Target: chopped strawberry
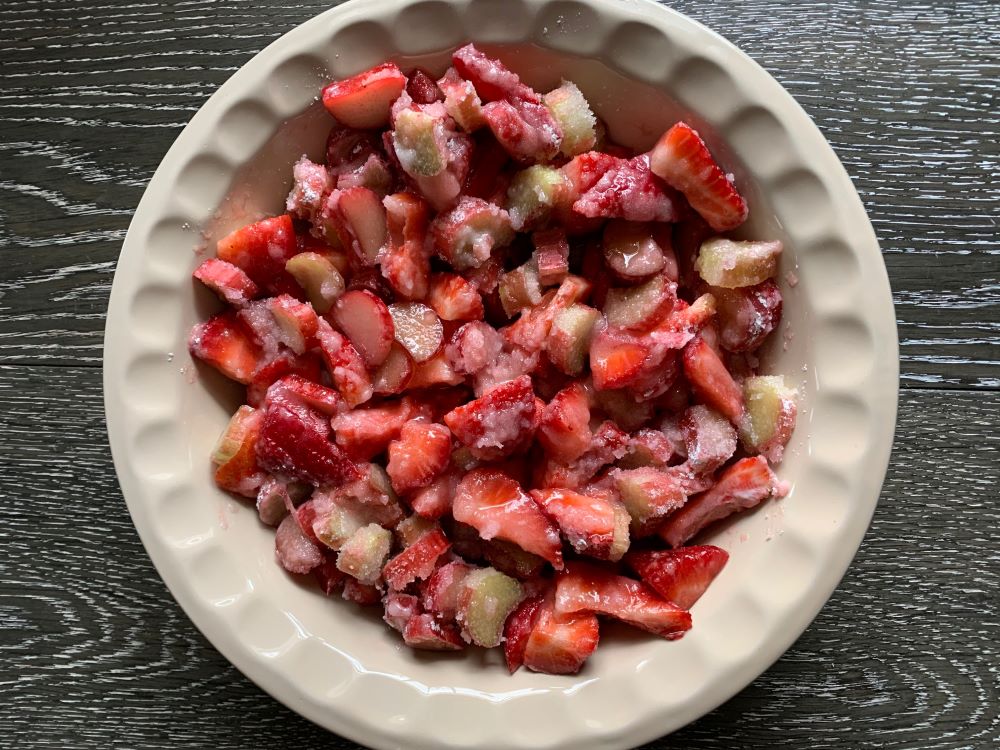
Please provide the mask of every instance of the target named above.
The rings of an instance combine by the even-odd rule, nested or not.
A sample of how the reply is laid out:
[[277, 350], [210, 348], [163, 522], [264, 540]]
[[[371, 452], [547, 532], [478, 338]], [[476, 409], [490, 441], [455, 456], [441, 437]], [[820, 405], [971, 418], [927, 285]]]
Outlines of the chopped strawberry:
[[350, 290], [339, 298], [334, 306], [332, 316], [340, 330], [344, 332], [361, 355], [368, 367], [379, 367], [389, 355], [395, 337], [394, 324], [388, 308], [381, 298], [369, 290]]
[[545, 515], [536, 503], [523, 491], [518, 483], [502, 472], [486, 469], [477, 469], [467, 473], [457, 487], [453, 508], [453, 515], [456, 521], [470, 525], [478, 531], [483, 539], [489, 540], [495, 538], [510, 541], [527, 551], [536, 554], [552, 563], [558, 569], [562, 569], [562, 549], [557, 528]]
[[263, 405], [267, 391], [271, 385], [287, 375], [297, 375], [307, 381], [315, 383], [321, 380], [322, 364], [317, 354], [310, 353], [300, 356], [289, 350], [284, 350], [260, 365], [254, 373], [251, 381], [247, 386], [247, 403], [256, 408]]
[[736, 189], [731, 179], [716, 162], [699, 134], [684, 122], [678, 122], [663, 135], [649, 154], [649, 162], [653, 172], [673, 187], [683, 193], [692, 207], [717, 231], [728, 231], [741, 225], [747, 217], [748, 209], [746, 202]]
[[444, 96], [444, 106], [447, 112], [463, 130], [470, 133], [486, 125], [482, 110], [482, 103], [472, 82], [462, 79], [454, 68], [449, 68], [442, 78], [438, 80], [436, 86]]
[[321, 590], [328, 597], [337, 591], [342, 591], [346, 580], [348, 576], [336, 567], [336, 554], [321, 548], [322, 561], [312, 572]]
[[272, 472], [285, 474], [316, 485], [338, 484], [356, 479], [361, 475], [358, 468], [329, 437], [330, 428], [325, 416], [293, 397], [289, 397], [284, 390], [272, 388], [264, 408], [264, 415], [257, 447], [257, 459], [262, 468]]
[[585, 613], [567, 615], [557, 614], [551, 591], [544, 599], [537, 613], [535, 622], [524, 649], [523, 664], [530, 670], [547, 674], [576, 674], [597, 647], [599, 638], [599, 625], [596, 615]]
[[411, 193], [403, 192], [387, 196], [383, 201], [386, 211], [388, 238], [385, 251], [381, 258], [381, 272], [395, 292], [407, 299], [423, 299], [427, 294], [430, 271], [429, 258], [425, 249], [428, 221], [428, 205], [423, 199]]
[[567, 464], [549, 460], [539, 467], [540, 480], [537, 485], [543, 488], [560, 488], [577, 489], [583, 486], [603, 467], [623, 457], [627, 451], [628, 435], [620, 430], [613, 422], [605, 421], [594, 431], [590, 447], [576, 460]]
[[298, 250], [296, 237], [290, 215], [285, 214], [262, 220], [238, 229], [220, 240], [217, 245], [217, 255], [220, 260], [228, 262], [242, 269], [259, 288], [271, 294], [286, 292], [294, 294], [297, 286], [294, 280], [285, 270], [285, 264]]
[[736, 449], [736, 430], [725, 417], [705, 406], [697, 405], [687, 409], [681, 421], [680, 425], [683, 432], [687, 455], [687, 464], [696, 473], [712, 473], [732, 457]]
[[439, 213], [431, 224], [430, 233], [437, 254], [455, 269], [461, 271], [480, 266], [488, 259], [493, 249], [507, 245], [514, 239], [515, 234], [508, 213], [503, 209], [482, 199], [464, 196], [452, 209]]
[[481, 397], [455, 409], [444, 416], [444, 420], [459, 442], [468, 447], [476, 457], [486, 460], [491, 460], [510, 454], [530, 438], [537, 424], [536, 405], [530, 377], [526, 375], [497, 386]]
[[383, 610], [383, 620], [391, 627], [402, 634], [408, 621], [422, 613], [419, 597], [404, 593], [398, 590], [389, 590], [382, 600]]
[[512, 675], [523, 663], [528, 640], [540, 613], [544, 600], [541, 596], [525, 599], [508, 617], [504, 626], [504, 648], [505, 660], [509, 671]]
[[256, 456], [256, 447], [259, 437], [262, 419], [262, 415], [260, 411], [244, 405], [234, 414], [215, 447], [212, 458], [217, 467], [214, 477], [217, 485], [224, 490], [249, 497], [255, 497], [264, 479], [264, 475], [258, 464]]
[[556, 317], [563, 311], [589, 295], [591, 284], [579, 276], [568, 275], [557, 289], [546, 292], [537, 305], [522, 312], [521, 317], [503, 330], [504, 337], [511, 344], [532, 352], [539, 352], [545, 345]]
[[543, 411], [537, 435], [538, 442], [544, 447], [549, 456], [558, 461], [566, 463], [576, 460], [591, 446], [592, 436], [589, 424], [590, 420], [589, 399], [585, 388], [580, 383], [574, 383], [557, 393]]
[[458, 476], [453, 473], [448, 473], [435, 479], [427, 486], [417, 490], [408, 500], [415, 513], [422, 517], [435, 520], [440, 518], [451, 509], [452, 502], [458, 482]]
[[342, 593], [342, 599], [355, 603], [361, 606], [373, 606], [379, 604], [382, 598], [382, 591], [376, 586], [362, 583], [350, 576], [346, 576], [344, 582], [344, 587]]
[[445, 564], [435, 570], [426, 581], [422, 589], [423, 603], [424, 608], [444, 620], [454, 619], [458, 603], [458, 595], [464, 578], [473, 570], [472, 566], [460, 560], [456, 560]]
[[706, 404], [722, 414], [735, 424], [739, 424], [744, 411], [742, 391], [718, 356], [702, 338], [696, 338], [685, 347], [682, 358], [685, 376], [695, 395]]
[[189, 350], [192, 355], [212, 366], [228, 377], [242, 383], [250, 383], [258, 365], [261, 351], [251, 338], [249, 332], [235, 312], [230, 310], [212, 317], [208, 321], [194, 325], [189, 338]]
[[401, 591], [412, 582], [425, 579], [433, 573], [437, 560], [452, 546], [439, 528], [435, 528], [421, 536], [417, 541], [389, 560], [382, 570], [382, 576], [391, 589]]
[[488, 129], [476, 133], [474, 150], [466, 183], [463, 190], [463, 194], [470, 197], [483, 199], [492, 202], [501, 202], [495, 199], [497, 195], [505, 195], [509, 180], [509, 172], [505, 171], [511, 161], [510, 156]]
[[373, 393], [371, 381], [361, 356], [352, 344], [342, 335], [331, 327], [325, 319], [320, 319], [317, 337], [320, 352], [334, 383], [350, 407], [354, 407], [370, 399]]
[[406, 423], [401, 429], [399, 438], [389, 444], [387, 471], [392, 481], [393, 489], [400, 494], [426, 486], [445, 470], [449, 463], [451, 451], [451, 436], [447, 428], [442, 425], [413, 420]]
[[639, 332], [649, 330], [663, 321], [671, 312], [677, 299], [676, 292], [676, 284], [668, 279], [664, 274], [656, 274], [647, 281], [636, 286], [609, 289], [603, 310], [609, 326]]
[[327, 138], [325, 151], [326, 159], [326, 165], [332, 175], [338, 179], [342, 175], [352, 173], [365, 164], [372, 155], [379, 155], [381, 151], [381, 142], [377, 134], [369, 130], [362, 130], [346, 127], [338, 123], [333, 126]]
[[536, 103], [540, 102], [541, 98], [533, 89], [522, 83], [519, 77], [496, 59], [488, 57], [472, 44], [468, 44], [452, 53], [452, 62], [458, 74], [473, 84], [480, 97], [487, 102], [502, 99], [518, 99]]
[[535, 231], [531, 237], [535, 248], [534, 258], [538, 273], [539, 282], [543, 287], [558, 284], [563, 281], [569, 272], [569, 254], [570, 250], [565, 231], [559, 228]]
[[688, 611], [702, 595], [729, 559], [729, 554], [721, 548], [710, 545], [703, 545], [663, 551], [631, 551], [625, 559], [629, 566], [664, 599]]
[[387, 62], [349, 78], [331, 83], [323, 89], [322, 98], [324, 106], [339, 122], [351, 128], [364, 129], [372, 129], [384, 126], [389, 122], [390, 108], [406, 86], [407, 80], [395, 63]]
[[605, 320], [597, 324], [590, 348], [590, 365], [593, 377], [594, 387], [598, 390], [614, 389], [626, 386], [639, 375], [650, 351], [649, 345], [643, 340], [620, 330], [608, 326]]
[[713, 287], [712, 292], [717, 302], [718, 315], [717, 319], [720, 326], [720, 342], [723, 348], [731, 352], [746, 352], [755, 350], [777, 326], [781, 318], [782, 306], [782, 297], [778, 287], [773, 281], [769, 280], [757, 285], [730, 290]]
[[445, 346], [444, 353], [448, 361], [456, 372], [468, 375], [473, 375], [479, 372], [495, 361], [503, 346], [501, 335], [490, 325], [481, 321], [472, 321], [461, 326], [453, 335], [449, 343]]
[[630, 159], [617, 159], [598, 181], [578, 198], [572, 205], [573, 210], [586, 217], [620, 218], [632, 221], [651, 221], [672, 222], [678, 219], [678, 210], [670, 188], [662, 183], [650, 170], [648, 155], [641, 155]]
[[293, 186], [286, 199], [285, 208], [288, 213], [311, 223], [315, 221], [327, 197], [335, 186], [335, 177], [325, 165], [313, 162], [304, 154], [293, 166]]
[[358, 461], [367, 461], [387, 449], [390, 442], [398, 438], [404, 424], [414, 416], [412, 404], [405, 399], [400, 401], [388, 402], [377, 405], [369, 405], [335, 416], [331, 422], [337, 444], [342, 447], [351, 458]]
[[194, 271], [193, 276], [218, 295], [222, 300], [235, 307], [243, 306], [256, 297], [259, 292], [258, 287], [242, 269], [228, 262], [216, 258], [212, 258], [205, 261]]
[[465, 320], [481, 320], [484, 315], [482, 299], [475, 285], [458, 275], [449, 273], [438, 273], [431, 278], [428, 296], [428, 303], [442, 320], [448, 321]]
[[441, 623], [431, 615], [425, 613], [412, 618], [407, 623], [403, 631], [404, 642], [412, 648], [424, 650], [441, 651], [450, 651], [464, 649], [465, 645], [455, 627], [449, 623]]
[[430, 104], [441, 99], [441, 93], [436, 82], [427, 72], [420, 68], [416, 68], [409, 74], [406, 86], [406, 91], [414, 102], [418, 104]]
[[630, 436], [627, 453], [619, 464], [620, 468], [638, 468], [649, 466], [656, 468], [661, 468], [667, 465], [675, 455], [673, 442], [662, 431], [653, 429], [641, 429]]
[[583, 612], [607, 615], [670, 640], [679, 639], [691, 626], [691, 617], [688, 612], [662, 599], [647, 584], [606, 571], [588, 563], [572, 562], [567, 565], [566, 572], [558, 577], [555, 598], [555, 612], [558, 617]]
[[670, 516], [659, 531], [660, 536], [672, 547], [679, 547], [709, 525], [738, 511], [754, 507], [769, 497], [780, 497], [787, 493], [787, 488], [777, 480], [764, 457], [756, 456], [739, 460], [723, 472], [709, 490], [693, 498], [679, 511]]
[[269, 390], [269, 396], [273, 399], [278, 397], [299, 402], [327, 416], [333, 416], [339, 414], [344, 408], [343, 400], [338, 392], [296, 374], [289, 374], [276, 381]]
[[292, 573], [305, 574], [322, 564], [324, 558], [319, 547], [308, 539], [293, 516], [288, 516], [280, 524], [275, 535], [275, 550], [278, 561], [284, 569]]
[[483, 113], [488, 126], [498, 142], [516, 160], [522, 162], [545, 162], [555, 157], [561, 148], [562, 130], [552, 114], [544, 105], [521, 99], [492, 101], [483, 107]]
[[687, 500], [687, 488], [684, 475], [673, 469], [658, 469], [650, 467], [629, 470], [615, 469], [610, 474], [616, 485], [621, 499], [631, 516], [633, 535], [641, 537], [653, 533], [665, 517], [684, 505]]
[[602, 559], [619, 560], [628, 546], [628, 520], [617, 513], [614, 504], [606, 497], [588, 496], [564, 489], [547, 489], [543, 490], [532, 490], [530, 494], [543, 510], [559, 527], [561, 532], [575, 552]]
[[415, 365], [413, 374], [407, 386], [409, 389], [428, 388], [436, 386], [455, 386], [464, 382], [464, 376], [453, 368], [443, 350], [439, 350], [435, 355], [426, 361]]

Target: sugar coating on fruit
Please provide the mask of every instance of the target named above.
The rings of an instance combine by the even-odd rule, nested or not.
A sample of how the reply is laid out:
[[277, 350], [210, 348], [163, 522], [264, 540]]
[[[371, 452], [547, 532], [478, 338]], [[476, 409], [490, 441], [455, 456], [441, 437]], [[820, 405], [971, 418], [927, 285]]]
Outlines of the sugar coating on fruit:
[[580, 90], [573, 82], [564, 80], [560, 87], [544, 95], [542, 99], [553, 115], [562, 130], [562, 139], [559, 152], [564, 156], [569, 157], [591, 150], [596, 143], [596, 119], [589, 104]]
[[704, 281], [713, 286], [728, 288], [736, 288], [756, 285], [774, 277], [777, 271], [777, 264], [784, 245], [779, 241], [740, 241], [721, 238], [713, 238], [702, 243], [694, 267]]

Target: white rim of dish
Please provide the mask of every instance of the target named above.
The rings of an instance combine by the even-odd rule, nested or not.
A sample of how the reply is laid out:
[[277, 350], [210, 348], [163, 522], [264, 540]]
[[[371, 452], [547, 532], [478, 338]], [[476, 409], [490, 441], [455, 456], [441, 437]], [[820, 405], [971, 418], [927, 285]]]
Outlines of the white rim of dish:
[[[128, 508], [148, 553], [174, 597], [202, 633], [236, 667], [275, 698], [323, 727], [374, 748], [507, 747], [599, 748], [636, 746], [682, 727], [727, 700], [769, 667], [804, 631], [842, 578], [869, 524], [888, 463], [897, 403], [898, 347], [888, 279], [873, 231], [848, 175], [815, 125], [787, 92], [757, 64], [720, 36], [682, 15], [647, 0], [511, 0], [502, 4], [485, 0], [351, 0], [296, 27], [245, 64], [202, 107], [174, 143], [147, 187], [126, 237], [113, 284], [105, 338], [104, 379], [106, 416], [114, 463]], [[146, 326], [152, 317], [136, 310], [168, 310], [175, 289], [188, 280], [193, 261], [146, 250], [163, 216], [205, 215], [200, 207], [185, 204], [184, 188], [220, 172], [230, 177], [252, 152], [253, 132], [265, 132], [302, 110], [307, 98], [288, 84], [314, 74], [317, 59], [330, 63], [333, 49], [378, 53], [379, 46], [408, 55], [452, 48], [469, 41], [498, 44], [529, 42], [564, 53], [599, 56], [618, 73], [666, 87], [681, 66], [695, 67], [717, 96], [696, 111], [714, 124], [753, 119], [753, 126], [780, 139], [791, 160], [774, 165], [769, 176], [754, 175], [763, 187], [795, 195], [796, 206], [817, 206], [825, 218], [802, 229], [797, 246], [804, 272], [810, 257], [838, 287], [835, 297], [814, 311], [816, 325], [833, 343], [818, 362], [815, 411], [826, 415], [811, 440], [803, 476], [851, 511], [818, 542], [811, 531], [792, 525], [780, 540], [792, 564], [804, 574], [779, 581], [775, 591], [749, 590], [728, 609], [745, 614], [757, 630], [708, 655], [701, 645], [681, 664], [665, 652], [636, 665], [627, 681], [590, 676], [581, 683], [561, 677], [548, 687], [495, 694], [471, 689], [432, 689], [401, 676], [370, 673], [359, 662], [346, 666], [337, 688], [317, 697], [296, 682], [304, 657], [293, 649], [265, 660], [240, 637], [233, 608], [218, 608], [193, 588], [176, 548], [159, 533], [154, 507], [195, 490], [190, 465], [160, 465], [160, 454], [176, 447], [177, 432], [154, 402], [166, 372], [149, 364], [177, 343], [170, 327]], [[663, 671], [688, 666], [683, 702], [663, 693]], [[247, 143], [215, 141], [220, 125], [237, 121], [249, 124]], [[441, 717], [464, 715], [462, 735], [440, 725]], [[380, 60], [372, 60], [333, 72], [344, 76]], [[697, 671], [712, 660], [710, 677]]]

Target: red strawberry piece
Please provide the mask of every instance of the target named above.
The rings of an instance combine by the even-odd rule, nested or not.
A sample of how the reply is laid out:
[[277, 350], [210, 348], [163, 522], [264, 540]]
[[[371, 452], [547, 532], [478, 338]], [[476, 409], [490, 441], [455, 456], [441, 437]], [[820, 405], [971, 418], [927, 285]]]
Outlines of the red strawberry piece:
[[507, 619], [504, 626], [504, 648], [505, 660], [510, 674], [514, 674], [523, 663], [529, 637], [539, 616], [544, 600], [541, 596], [524, 599]]
[[387, 159], [382, 155], [374, 153], [369, 155], [366, 161], [352, 171], [342, 173], [337, 179], [337, 189], [344, 191], [354, 188], [367, 188], [383, 198], [390, 193], [396, 184], [397, 179]]
[[460, 560], [456, 560], [445, 564], [435, 570], [427, 580], [423, 587], [422, 595], [424, 608], [445, 620], [454, 620], [458, 603], [458, 598], [462, 583], [469, 572], [473, 570], [472, 566]]
[[455, 474], [449, 473], [435, 479], [428, 485], [416, 491], [408, 500], [415, 513], [425, 518], [436, 520], [440, 518], [451, 509], [452, 501], [459, 478]]
[[261, 412], [244, 405], [234, 415], [218, 443], [213, 456], [213, 461], [218, 465], [214, 477], [217, 485], [224, 490], [249, 497], [254, 497], [264, 479], [263, 474], [257, 462], [256, 451], [262, 420]]
[[347, 601], [353, 602], [361, 606], [373, 606], [379, 604], [382, 598], [382, 593], [380, 589], [373, 585], [364, 584], [352, 577], [346, 576], [342, 594], [342, 598]]
[[360, 130], [344, 126], [337, 123], [331, 130], [328, 136], [325, 149], [326, 159], [326, 165], [332, 175], [336, 177], [353, 172], [365, 164], [372, 155], [379, 155], [381, 151], [381, 141], [377, 134], [369, 130]]
[[336, 416], [331, 422], [336, 441], [353, 460], [367, 461], [387, 449], [390, 442], [398, 438], [404, 424], [414, 416], [412, 405], [404, 400], [362, 407]]
[[567, 464], [549, 460], [538, 467], [539, 480], [536, 485], [543, 488], [559, 488], [578, 489], [588, 482], [601, 468], [623, 457], [627, 451], [628, 435], [621, 430], [612, 421], [605, 421], [594, 431], [590, 447], [576, 460]]
[[323, 89], [322, 100], [325, 107], [339, 122], [351, 128], [364, 129], [380, 128], [388, 124], [391, 105], [400, 96], [408, 81], [395, 63], [387, 62], [349, 78], [331, 83]]
[[729, 290], [713, 288], [712, 292], [717, 304], [717, 318], [720, 328], [720, 345], [729, 352], [746, 352], [755, 350], [777, 326], [781, 319], [782, 305], [782, 297], [778, 287], [773, 281], [769, 280], [755, 286]]
[[609, 327], [605, 321], [599, 321], [595, 329], [595, 334], [591, 342], [590, 353], [590, 364], [595, 389], [602, 390], [621, 388], [630, 384], [640, 373], [650, 351], [649, 345], [645, 341], [618, 329]]
[[651, 587], [663, 598], [681, 608], [689, 610], [702, 595], [729, 559], [729, 554], [721, 548], [710, 545], [702, 545], [671, 550], [630, 552], [625, 559], [629, 566]]
[[725, 417], [701, 404], [688, 408], [680, 422], [686, 447], [688, 466], [696, 473], [712, 473], [732, 457], [736, 449], [736, 430]]
[[566, 570], [557, 580], [555, 599], [555, 610], [557, 617], [583, 612], [606, 615], [670, 640], [679, 639], [691, 626], [691, 617], [688, 612], [661, 598], [645, 583], [612, 573], [587, 563], [575, 562], [568, 564]]
[[321, 385], [298, 375], [292, 374], [283, 377], [275, 383], [269, 391], [270, 398], [280, 398], [300, 401], [308, 407], [328, 416], [338, 415], [344, 408], [343, 400], [338, 392], [332, 389]]
[[551, 331], [556, 315], [590, 294], [591, 284], [580, 276], [569, 275], [562, 282], [557, 290], [547, 292], [537, 305], [522, 311], [520, 318], [503, 330], [504, 337], [512, 345], [520, 347], [531, 352], [537, 352], [542, 349]]
[[313, 162], [304, 154], [293, 166], [293, 186], [286, 199], [285, 209], [289, 214], [312, 223], [316, 218], [329, 194], [335, 186], [335, 177], [325, 165]]
[[438, 621], [431, 615], [425, 613], [412, 618], [407, 623], [403, 631], [404, 642], [412, 648], [424, 650], [443, 651], [462, 650], [465, 646], [456, 627], [448, 623], [442, 623]]
[[619, 559], [625, 550], [624, 545], [616, 545], [616, 529], [627, 536], [627, 530], [623, 529], [620, 519], [625, 518], [624, 527], [628, 522], [627, 518], [616, 513], [615, 507], [607, 497], [585, 495], [566, 489], [532, 490], [530, 494], [548, 516], [554, 520], [575, 552], [602, 559]]
[[488, 200], [496, 192], [505, 168], [510, 163], [510, 156], [488, 129], [477, 134], [469, 173], [463, 191], [464, 195]]
[[451, 453], [451, 436], [447, 428], [439, 424], [430, 424], [420, 421], [409, 421], [401, 429], [399, 439], [389, 443], [387, 471], [392, 481], [393, 489], [400, 494], [426, 486], [447, 468]]
[[429, 76], [427, 72], [417, 67], [409, 74], [406, 86], [406, 90], [413, 101], [418, 104], [430, 104], [439, 100], [443, 97], [440, 90], [434, 79]]
[[543, 410], [537, 436], [538, 441], [550, 456], [557, 461], [567, 463], [576, 460], [591, 446], [592, 436], [589, 424], [590, 420], [589, 399], [585, 388], [580, 383], [575, 383], [558, 392]]
[[557, 528], [545, 515], [536, 503], [522, 489], [518, 483], [502, 472], [489, 469], [476, 469], [465, 475], [457, 488], [453, 508], [454, 520], [474, 527], [483, 539], [490, 540], [495, 538], [512, 542], [524, 550], [546, 559], [558, 570], [563, 567], [561, 544]]
[[276, 325], [279, 340], [298, 355], [304, 354], [307, 348], [311, 348], [315, 345], [318, 326], [318, 318], [311, 305], [286, 294], [282, 294], [268, 300], [270, 311]]
[[615, 481], [620, 497], [631, 517], [633, 535], [640, 537], [647, 536], [656, 530], [663, 518], [684, 505], [687, 500], [687, 491], [686, 474], [682, 474], [672, 469], [658, 469], [649, 467], [628, 470], [618, 469], [610, 471], [610, 477]]
[[321, 590], [328, 596], [337, 591], [341, 591], [348, 576], [336, 567], [337, 554], [321, 548], [322, 561], [312, 572]]
[[569, 271], [569, 246], [565, 232], [560, 227], [533, 232], [532, 239], [535, 249], [534, 257], [538, 270], [539, 283], [544, 287], [563, 282]]
[[642, 155], [629, 159], [618, 159], [598, 181], [578, 198], [572, 205], [574, 211], [586, 217], [618, 218], [634, 221], [651, 221], [672, 222], [677, 220], [679, 213], [671, 190], [650, 171], [648, 155]]
[[690, 204], [715, 231], [720, 232], [732, 230], [741, 225], [748, 216], [747, 204], [735, 187], [732, 181], [714, 159], [699, 134], [684, 122], [678, 122], [663, 135], [649, 154], [650, 165], [653, 172], [673, 187], [682, 192]]
[[286, 475], [317, 485], [338, 484], [356, 479], [361, 475], [358, 468], [329, 437], [329, 425], [325, 416], [279, 390], [271, 390], [264, 411], [264, 416], [257, 447], [258, 462], [265, 470]]
[[642, 429], [630, 436], [628, 446], [628, 451], [620, 464], [624, 468], [638, 468], [644, 466], [662, 467], [667, 465], [675, 455], [674, 444], [661, 430], [651, 429]]
[[400, 592], [396, 590], [391, 590], [382, 598], [383, 610], [383, 620], [391, 627], [402, 634], [408, 621], [422, 613], [420, 601], [417, 596]]
[[275, 548], [278, 561], [284, 569], [292, 573], [301, 574], [308, 573], [323, 563], [323, 556], [319, 547], [308, 539], [293, 516], [288, 516], [280, 524], [275, 535]]
[[293, 294], [299, 287], [285, 268], [286, 261], [298, 252], [297, 241], [291, 217], [284, 214], [279, 216], [262, 220], [236, 230], [220, 240], [217, 245], [217, 255], [220, 260], [228, 262], [242, 269], [258, 287], [271, 294], [286, 292]]
[[396, 293], [407, 299], [422, 299], [427, 295], [430, 271], [429, 258], [425, 250], [428, 216], [428, 205], [423, 199], [411, 193], [403, 192], [388, 196], [382, 201], [386, 209], [388, 236], [386, 248], [380, 262], [382, 274]]
[[382, 576], [391, 589], [399, 591], [415, 581], [428, 578], [434, 571], [437, 560], [451, 547], [450, 543], [438, 527], [425, 533], [415, 542], [387, 562], [382, 571]]
[[373, 393], [371, 381], [362, 358], [355, 347], [342, 335], [331, 327], [324, 319], [320, 319], [317, 337], [321, 355], [336, 387], [344, 397], [348, 405], [352, 408], [370, 399]]
[[216, 258], [212, 258], [205, 261], [194, 271], [193, 276], [214, 292], [224, 301], [231, 305], [238, 307], [245, 305], [259, 293], [258, 287], [243, 270], [231, 263]]
[[[318, 546], [322, 545], [321, 541], [314, 530], [314, 525], [318, 517], [319, 513], [316, 500], [311, 499], [296, 508], [292, 514], [306, 538], [314, 544]], [[288, 501], [291, 505], [291, 499], [289, 495]]]
[[439, 213], [432, 223], [430, 229], [431, 240], [438, 255], [455, 269], [461, 271], [480, 266], [489, 258], [494, 248], [505, 246], [511, 242], [515, 235], [508, 213], [503, 209], [482, 199], [463, 196], [452, 209]]
[[497, 386], [483, 396], [453, 410], [444, 416], [444, 421], [460, 443], [468, 447], [475, 456], [484, 460], [496, 459], [508, 455], [530, 438], [536, 424], [536, 405], [530, 377], [526, 375]]
[[545, 598], [536, 616], [536, 620], [526, 643], [523, 659], [524, 666], [533, 671], [548, 674], [576, 674], [597, 647], [599, 638], [599, 624], [596, 616], [586, 613], [571, 615], [560, 615], [556, 613], [551, 591]]
[[763, 456], [741, 459], [722, 472], [709, 490], [693, 498], [679, 511], [670, 516], [659, 531], [660, 536], [672, 547], [679, 547], [712, 523], [739, 511], [754, 507], [769, 497], [782, 497], [788, 490], [777, 479]]
[[483, 106], [483, 114], [489, 128], [500, 145], [516, 160], [523, 163], [549, 161], [558, 154], [562, 138], [561, 128], [545, 105], [523, 100], [517, 99], [493, 101]]
[[490, 325], [481, 321], [472, 321], [461, 326], [452, 337], [449, 343], [445, 346], [444, 353], [448, 361], [456, 372], [468, 375], [473, 375], [479, 372], [495, 361], [503, 346], [501, 335]]
[[267, 391], [271, 385], [286, 375], [297, 375], [308, 381], [315, 383], [321, 380], [322, 364], [318, 356], [311, 353], [301, 356], [295, 354], [289, 350], [279, 351], [276, 356], [260, 365], [254, 373], [252, 381], [247, 385], [247, 403], [256, 408], [263, 405]]
[[699, 337], [690, 342], [684, 349], [682, 358], [685, 376], [695, 395], [703, 402], [722, 414], [735, 424], [739, 424], [743, 411], [743, 399], [741, 389], [732, 377], [723, 362], [704, 340]]
[[445, 273], [434, 274], [431, 279], [427, 302], [442, 320], [448, 321], [465, 320], [481, 320], [484, 315], [482, 299], [476, 286], [457, 274]]
[[[346, 286], [346, 291], [369, 291], [388, 305], [395, 299], [395, 292], [381, 273], [379, 268], [373, 267], [359, 267], [349, 273], [349, 280]], [[327, 320], [332, 321], [333, 317], [328, 308]]]
[[473, 83], [480, 97], [485, 101], [492, 101], [500, 99], [518, 99], [538, 103], [542, 98], [532, 89], [521, 82], [520, 78], [497, 59], [488, 57], [471, 43], [453, 52], [452, 62], [459, 75]]
[[600, 151], [591, 151], [576, 156], [564, 165], [561, 169], [569, 184], [569, 196], [575, 201], [597, 184], [606, 173], [621, 167], [622, 159]]
[[395, 395], [405, 390], [414, 372], [414, 362], [406, 350], [394, 341], [388, 355], [372, 376], [373, 389], [376, 394], [389, 395]]
[[481, 397], [499, 385], [519, 378], [536, 370], [540, 361], [540, 356], [538, 352], [529, 352], [518, 346], [504, 346], [498, 356], [486, 367], [476, 373], [474, 385], [476, 394]]
[[386, 304], [372, 292], [366, 289], [348, 291], [339, 298], [333, 308], [333, 318], [340, 330], [344, 332], [361, 355], [368, 367], [377, 367], [383, 363], [388, 356], [395, 337], [393, 321]]
[[409, 389], [428, 388], [439, 386], [454, 386], [464, 382], [464, 376], [453, 368], [443, 350], [441, 350], [428, 360], [415, 365], [413, 374], [407, 385]]
[[247, 329], [234, 311], [227, 311], [194, 326], [189, 337], [189, 350], [192, 355], [210, 365], [228, 377], [242, 383], [249, 383], [252, 379], [262, 353], [251, 337]]

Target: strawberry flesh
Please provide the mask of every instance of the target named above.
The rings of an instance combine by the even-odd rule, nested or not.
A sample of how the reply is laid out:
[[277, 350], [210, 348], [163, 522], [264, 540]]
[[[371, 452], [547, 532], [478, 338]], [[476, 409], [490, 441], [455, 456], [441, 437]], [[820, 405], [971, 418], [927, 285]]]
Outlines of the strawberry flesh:
[[647, 550], [630, 552], [625, 559], [628, 565], [651, 587], [663, 598], [681, 608], [689, 610], [702, 595], [728, 561], [730, 555], [724, 550], [711, 544], [670, 550]]

